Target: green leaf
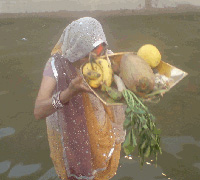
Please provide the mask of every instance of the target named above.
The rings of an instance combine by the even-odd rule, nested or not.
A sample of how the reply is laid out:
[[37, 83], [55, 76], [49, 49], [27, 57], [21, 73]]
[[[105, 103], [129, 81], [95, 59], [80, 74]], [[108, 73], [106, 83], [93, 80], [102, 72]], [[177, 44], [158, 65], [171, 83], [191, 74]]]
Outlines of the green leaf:
[[150, 130], [153, 130], [154, 125], [152, 121], [149, 122]]
[[146, 124], [147, 120], [144, 116], [140, 116], [140, 118], [139, 118], [141, 123], [143, 124], [141, 125]]
[[131, 143], [131, 130], [126, 137], [124, 143], [123, 142], [123, 147], [126, 147], [130, 145]]
[[145, 151], [144, 155], [145, 157], [149, 157], [150, 155], [150, 147], [149, 145]]
[[142, 109], [134, 109], [133, 112], [139, 114], [145, 114], [146, 112]]
[[147, 143], [147, 140], [145, 140], [142, 144], [140, 148], [141, 150], [145, 148]]
[[151, 146], [153, 146], [157, 144], [157, 143], [153, 138], [151, 141]]
[[132, 153], [134, 151], [135, 147], [135, 146], [132, 145], [131, 139], [132, 137], [131, 136], [132, 134], [130, 130], [128, 134], [129, 135], [127, 135], [125, 140], [123, 144], [123, 148], [125, 153], [128, 155]]
[[143, 128], [146, 129], [149, 127], [145, 124], [144, 126], [143, 124]]
[[130, 113], [131, 111], [131, 110], [128, 106], [126, 109], [126, 113]]
[[126, 113], [126, 118], [131, 118], [131, 114], [133, 113], [128, 113], [127, 115]]
[[163, 93], [165, 93], [170, 90], [167, 89], [159, 89], [145, 96], [149, 97], [157, 95]]
[[132, 122], [133, 120], [133, 113], [131, 113], [130, 118]]
[[131, 124], [131, 120], [128, 118], [126, 118], [123, 124], [124, 129], [127, 129]]
[[153, 131], [154, 134], [159, 135], [161, 134], [161, 130], [156, 128], [156, 126]]
[[162, 150], [159, 146], [159, 153], [162, 154]]
[[137, 146], [137, 143], [136, 138], [134, 134], [134, 130], [132, 128], [132, 140], [133, 146]]
[[151, 138], [157, 142], [156, 140], [157, 140], [154, 134], [151, 134]]
[[138, 130], [139, 133], [141, 133], [142, 129], [141, 125], [139, 125]]
[[156, 118], [154, 118], [156, 117], [151, 114], [149, 114], [149, 118], [153, 121], [155, 121]]
[[130, 145], [125, 147], [124, 146], [124, 151], [126, 155], [129, 155], [133, 153], [135, 149], [136, 148]]
[[135, 106], [134, 100], [132, 100], [129, 105], [132, 110], [133, 108], [134, 110]]

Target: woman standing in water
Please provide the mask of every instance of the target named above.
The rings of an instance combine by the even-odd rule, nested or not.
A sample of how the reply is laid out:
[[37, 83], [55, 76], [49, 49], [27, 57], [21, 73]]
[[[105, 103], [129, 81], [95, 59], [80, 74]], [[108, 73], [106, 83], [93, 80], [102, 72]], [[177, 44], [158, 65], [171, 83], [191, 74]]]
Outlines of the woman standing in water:
[[47, 130], [51, 156], [57, 173], [61, 180], [73, 180], [80, 179], [84, 180], [88, 179], [105, 180], [111, 179], [116, 173], [120, 157], [121, 143], [124, 139], [125, 134], [123, 130], [124, 112], [122, 106], [107, 107], [94, 95], [90, 91], [88, 87], [83, 82], [82, 78], [79, 74], [79, 69], [81, 64], [88, 61], [89, 53], [92, 52], [99, 56], [104, 54], [107, 50], [107, 41], [101, 25], [96, 19], [89, 17], [85, 17], [74, 21], [66, 27], [58, 42], [52, 52], [51, 56], [46, 65], [43, 73], [43, 77], [37, 98], [35, 104], [34, 112], [36, 119], [41, 119], [46, 118]]

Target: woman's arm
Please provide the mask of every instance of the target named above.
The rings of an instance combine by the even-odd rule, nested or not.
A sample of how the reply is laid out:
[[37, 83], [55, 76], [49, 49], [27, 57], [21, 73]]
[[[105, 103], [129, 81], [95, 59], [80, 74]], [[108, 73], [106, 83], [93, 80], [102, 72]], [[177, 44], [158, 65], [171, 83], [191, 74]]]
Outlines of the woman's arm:
[[[34, 111], [34, 115], [37, 120], [45, 118], [50, 115], [54, 113], [57, 110], [53, 107], [52, 102], [52, 96], [56, 86], [56, 81], [54, 78], [46, 76], [43, 76], [43, 77], [39, 91], [38, 95], [36, 99]], [[90, 92], [90, 89], [86, 86], [83, 84], [82, 77], [79, 77], [79, 76], [74, 79], [73, 79], [69, 85], [69, 87], [60, 93], [60, 100], [62, 104], [64, 104], [68, 102], [72, 97], [76, 95], [80, 92]]]

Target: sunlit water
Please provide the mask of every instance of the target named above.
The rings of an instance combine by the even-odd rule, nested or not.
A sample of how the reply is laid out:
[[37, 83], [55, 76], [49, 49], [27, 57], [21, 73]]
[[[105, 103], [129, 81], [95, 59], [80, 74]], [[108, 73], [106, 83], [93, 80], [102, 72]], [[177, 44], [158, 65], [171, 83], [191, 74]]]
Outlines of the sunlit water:
[[[146, 15], [125, 16], [121, 17], [117, 16], [104, 18], [100, 17], [97, 19], [102, 22], [110, 47], [114, 52], [125, 51], [137, 51], [139, 47], [146, 43], [150, 43], [156, 45], [160, 49], [163, 60], [189, 73], [189, 75], [165, 95], [159, 104], [148, 105], [150, 109], [157, 119], [157, 124], [162, 131], [162, 144], [163, 154], [158, 157], [157, 167], [155, 167], [155, 162], [152, 158], [148, 159], [143, 168], [140, 168], [137, 156], [127, 159], [122, 150], [120, 164], [117, 173], [113, 180], [165, 180], [169, 179], [176, 180], [200, 180], [200, 120], [199, 116], [200, 96], [200, 80], [199, 76], [200, 60], [200, 13], [186, 13], [184, 14]], [[0, 19], [0, 85], [0, 115], [0, 180], [43, 180], [58, 179], [55, 173], [52, 162], [49, 156], [49, 150], [46, 131], [45, 121], [35, 121], [33, 114], [33, 109], [35, 98], [37, 94], [41, 79], [44, 65], [49, 56], [51, 50], [61, 34], [64, 28], [73, 18], [53, 18], [25, 17], [27, 18]]]

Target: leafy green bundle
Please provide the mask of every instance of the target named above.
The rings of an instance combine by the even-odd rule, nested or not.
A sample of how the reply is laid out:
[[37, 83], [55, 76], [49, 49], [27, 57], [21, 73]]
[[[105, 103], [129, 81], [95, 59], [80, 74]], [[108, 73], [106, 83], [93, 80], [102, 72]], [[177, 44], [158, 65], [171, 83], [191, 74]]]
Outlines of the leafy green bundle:
[[138, 146], [138, 154], [140, 158], [140, 164], [143, 165], [145, 160], [145, 158], [149, 157], [152, 154], [154, 154], [156, 158], [156, 163], [157, 161], [157, 157], [158, 153], [162, 154], [161, 148], [160, 145], [160, 130], [156, 128], [155, 122], [155, 117], [150, 113], [148, 109], [135, 94], [131, 91], [127, 89], [126, 89], [122, 92], [125, 100], [127, 104], [127, 106], [125, 114], [126, 118], [124, 122], [124, 129], [126, 129], [127, 135], [123, 145], [124, 152], [128, 155], [132, 154], [137, 146]]

